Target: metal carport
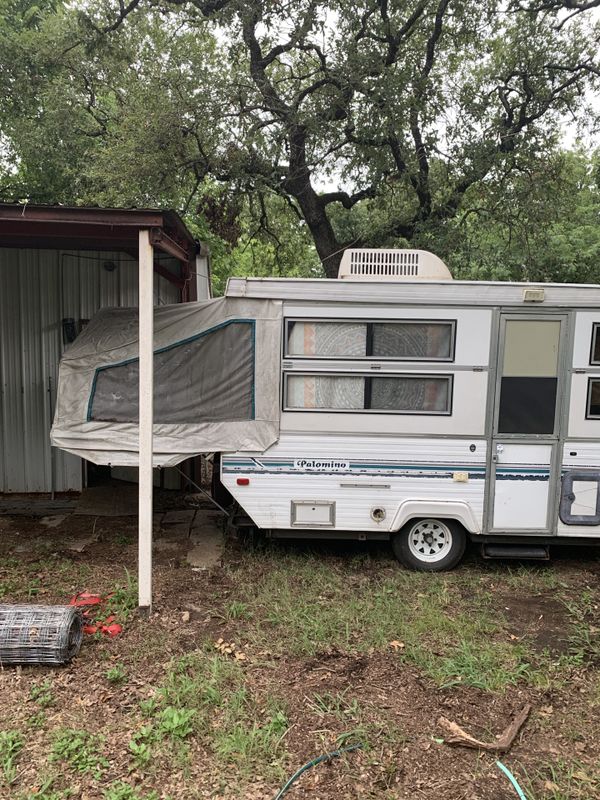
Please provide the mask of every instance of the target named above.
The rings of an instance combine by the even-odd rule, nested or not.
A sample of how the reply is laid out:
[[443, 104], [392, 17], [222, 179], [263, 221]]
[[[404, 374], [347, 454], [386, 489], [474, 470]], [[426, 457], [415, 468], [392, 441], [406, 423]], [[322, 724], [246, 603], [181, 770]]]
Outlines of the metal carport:
[[139, 488], [139, 606], [149, 610], [152, 602], [152, 513], [153, 491], [152, 456], [153, 416], [153, 331], [154, 281], [156, 273], [177, 288], [181, 303], [210, 296], [207, 254], [194, 239], [175, 211], [146, 209], [116, 209], [15, 204], [0, 204], [0, 247], [20, 251], [27, 250], [122, 252], [137, 260], [140, 350]]

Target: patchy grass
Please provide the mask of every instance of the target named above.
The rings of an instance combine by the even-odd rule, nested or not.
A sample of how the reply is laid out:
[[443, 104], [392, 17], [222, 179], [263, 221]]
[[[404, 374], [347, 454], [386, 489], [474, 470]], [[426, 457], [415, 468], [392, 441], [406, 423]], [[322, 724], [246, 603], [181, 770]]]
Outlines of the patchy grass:
[[173, 661], [167, 671], [165, 680], [153, 697], [141, 704], [141, 710], [148, 720], [129, 744], [138, 764], [149, 762], [157, 743], [166, 738], [185, 739], [193, 733], [204, 740], [217, 761], [228, 766], [234, 765], [242, 776], [248, 777], [258, 764], [265, 773], [282, 775], [281, 767], [271, 762], [278, 753], [288, 725], [284, 707], [275, 697], [270, 696], [259, 701], [245, 686], [245, 673], [240, 663], [203, 651]]
[[525, 778], [522, 787], [527, 796], [535, 800], [588, 800], [600, 796], [600, 768], [584, 765], [576, 760], [567, 762], [562, 759], [540, 764], [536, 770], [533, 778], [525, 770]]
[[531, 800], [589, 800], [599, 794], [600, 622], [600, 569], [585, 561], [519, 566], [474, 561], [449, 574], [427, 575], [403, 571], [383, 549], [331, 545], [313, 553], [300, 546], [272, 546], [249, 552], [230, 542], [223, 569], [195, 574], [172, 550], [156, 568], [156, 612], [147, 622], [136, 615], [134, 520], [108, 526], [86, 555], [69, 555], [58, 545], [59, 531], [36, 531], [49, 539], [22, 558], [11, 554], [9, 536], [0, 545], [0, 596], [6, 602], [66, 602], [77, 590], [111, 594], [110, 609], [125, 626], [118, 638], [88, 637], [76, 662], [66, 669], [1, 670], [0, 796], [11, 800], [193, 800], [208, 796], [218, 800], [271, 800], [292, 772], [319, 755], [360, 741], [362, 748], [304, 773], [292, 790], [297, 798], [398, 800], [405, 797], [452, 800], [467, 796], [496, 800], [512, 792], [489, 757], [441, 744], [437, 720], [442, 713], [479, 737], [492, 741], [525, 702], [533, 703], [533, 714], [507, 760]]
[[460, 683], [484, 689], [497, 690], [517, 683], [532, 670], [528, 648], [500, 640], [505, 620], [490, 600], [489, 593], [472, 591], [470, 576], [466, 576], [467, 597], [455, 575], [428, 575], [396, 569], [382, 576], [374, 575], [367, 581], [358, 573], [349, 577], [346, 570], [335, 571], [320, 559], [310, 556], [284, 556], [271, 560], [256, 582], [245, 586], [239, 576], [247, 566], [243, 565], [232, 572], [232, 579], [239, 585], [246, 611], [246, 636], [256, 645], [278, 654], [291, 653], [300, 656], [311, 656], [328, 647], [361, 652], [386, 649], [395, 641], [400, 659], [418, 666], [442, 688]]

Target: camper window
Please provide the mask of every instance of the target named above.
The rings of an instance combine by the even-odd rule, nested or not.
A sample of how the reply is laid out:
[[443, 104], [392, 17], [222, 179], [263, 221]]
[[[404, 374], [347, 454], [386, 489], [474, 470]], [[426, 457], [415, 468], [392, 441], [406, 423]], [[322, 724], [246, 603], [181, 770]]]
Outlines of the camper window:
[[590, 364], [595, 365], [600, 365], [600, 338], [598, 335], [600, 328], [600, 323], [594, 323], [592, 330], [592, 344], [590, 358]]
[[[220, 421], [248, 420], [254, 418], [254, 320], [232, 320], [188, 339], [156, 351], [154, 355], [154, 419], [156, 423], [187, 424]], [[88, 420], [114, 422], [138, 422], [139, 360], [135, 358], [118, 364], [96, 369], [88, 409]]]
[[558, 359], [561, 325], [559, 320], [542, 320], [510, 319], [506, 321], [497, 431], [502, 434], [534, 435], [553, 434], [555, 429], [558, 376]]
[[454, 357], [455, 321], [432, 321], [410, 320], [389, 322], [343, 321], [286, 320], [286, 357], [335, 358], [375, 358], [379, 360], [390, 359], [412, 361], [452, 361]]
[[600, 378], [590, 378], [588, 382], [586, 417], [588, 419], [600, 419]]
[[451, 415], [452, 395], [452, 375], [394, 375], [364, 376], [332, 374], [323, 375], [286, 373], [285, 378], [285, 410], [326, 411], [365, 411], [375, 413], [389, 413]]

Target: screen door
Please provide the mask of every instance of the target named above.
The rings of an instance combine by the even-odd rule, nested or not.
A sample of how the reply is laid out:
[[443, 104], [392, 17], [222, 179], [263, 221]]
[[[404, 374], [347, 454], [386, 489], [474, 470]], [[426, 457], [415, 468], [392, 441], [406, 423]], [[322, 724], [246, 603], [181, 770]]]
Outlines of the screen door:
[[495, 532], [531, 532], [548, 533], [553, 526], [558, 468], [556, 456], [561, 390], [560, 366], [562, 346], [566, 325], [566, 316], [531, 316], [502, 315], [501, 319], [494, 415], [494, 427], [491, 454], [490, 527]]

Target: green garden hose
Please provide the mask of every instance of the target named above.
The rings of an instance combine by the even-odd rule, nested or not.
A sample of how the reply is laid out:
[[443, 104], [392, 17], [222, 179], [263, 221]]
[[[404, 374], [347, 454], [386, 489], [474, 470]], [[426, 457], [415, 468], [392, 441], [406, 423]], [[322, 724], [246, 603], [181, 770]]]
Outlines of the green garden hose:
[[519, 785], [516, 779], [509, 769], [501, 762], [497, 759], [496, 765], [508, 778], [518, 795], [521, 800], [527, 800], [527, 799], [523, 791]]
[[342, 748], [320, 756], [307, 763], [295, 772], [292, 776], [279, 791], [273, 800], [280, 800], [284, 796], [295, 781], [307, 770], [325, 761], [338, 757], [344, 753], [353, 751], [363, 747], [362, 743], [358, 743], [347, 747]]

